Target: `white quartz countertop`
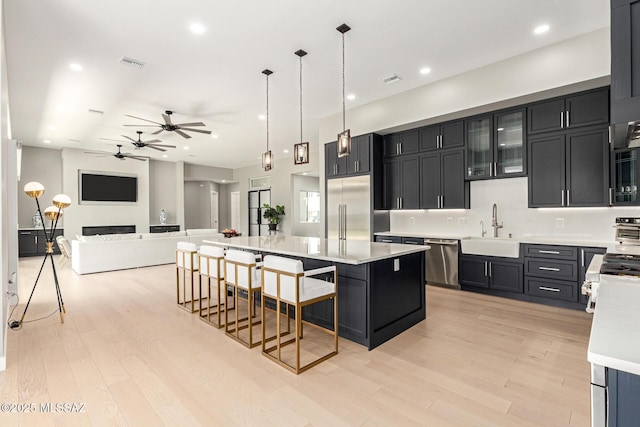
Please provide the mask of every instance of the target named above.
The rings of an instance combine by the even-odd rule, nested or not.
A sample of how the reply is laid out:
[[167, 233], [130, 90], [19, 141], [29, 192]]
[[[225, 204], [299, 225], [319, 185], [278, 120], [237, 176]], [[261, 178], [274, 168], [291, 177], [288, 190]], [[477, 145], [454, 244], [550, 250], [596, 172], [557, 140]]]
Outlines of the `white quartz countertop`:
[[262, 251], [305, 258], [310, 258], [349, 264], [362, 264], [428, 250], [430, 246], [422, 246], [398, 244], [378, 243], [356, 240], [341, 241], [333, 239], [326, 239], [311, 237], [285, 236], [238, 236], [238, 237], [214, 239], [203, 241], [206, 243], [250, 250]]
[[640, 376], [640, 279], [627, 276], [601, 275], [600, 284], [590, 336], [588, 351], [588, 361], [592, 363], [631, 373]]
[[[616, 243], [614, 240], [605, 241], [603, 240], [594, 240], [582, 237], [564, 236], [518, 236], [511, 239], [523, 243], [573, 246], [592, 247], [604, 247], [610, 252], [614, 252]], [[478, 236], [474, 236], [452, 233], [438, 233], [406, 232], [376, 232], [375, 235], [384, 236], [414, 237], [423, 238], [453, 239], [458, 240], [473, 238], [481, 238]], [[500, 236], [501, 240], [508, 236]], [[490, 239], [493, 237], [485, 237], [485, 239]]]

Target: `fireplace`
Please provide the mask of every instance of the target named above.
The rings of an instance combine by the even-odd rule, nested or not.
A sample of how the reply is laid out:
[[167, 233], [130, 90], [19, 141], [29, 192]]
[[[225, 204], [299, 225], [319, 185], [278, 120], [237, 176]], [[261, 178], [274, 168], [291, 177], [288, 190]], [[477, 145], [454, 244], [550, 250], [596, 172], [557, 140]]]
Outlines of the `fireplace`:
[[136, 233], [136, 225], [113, 225], [111, 226], [82, 226], [82, 236], [98, 235], [111, 234], [115, 234]]

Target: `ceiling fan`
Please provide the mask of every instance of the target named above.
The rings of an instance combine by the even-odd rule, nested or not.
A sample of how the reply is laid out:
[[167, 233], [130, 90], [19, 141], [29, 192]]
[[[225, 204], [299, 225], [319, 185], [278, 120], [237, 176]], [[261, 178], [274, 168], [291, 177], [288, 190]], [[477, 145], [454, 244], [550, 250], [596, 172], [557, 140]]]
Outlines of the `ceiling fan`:
[[130, 115], [125, 115], [125, 116], [153, 123], [155, 125], [123, 125], [126, 126], [158, 126], [162, 129], [153, 132], [152, 135], [158, 134], [163, 131], [173, 131], [185, 138], [190, 138], [192, 137], [183, 131], [195, 132], [207, 134], [211, 134], [211, 131], [207, 130], [193, 129], [192, 126], [207, 126], [202, 122], [182, 123], [176, 124], [172, 123], [171, 119], [172, 111], [167, 110], [162, 115], [165, 123], [161, 123], [146, 119]]
[[118, 152], [116, 154], [106, 151], [85, 151], [85, 153], [90, 154], [94, 154], [99, 155], [98, 157], [112, 156], [120, 160], [133, 159], [141, 161], [145, 161], [150, 157], [144, 156], [140, 156], [129, 153], [122, 153], [121, 150], [122, 145], [118, 143]]
[[130, 137], [125, 135], [120, 135], [130, 141], [124, 141], [106, 138], [99, 138], [102, 140], [114, 141], [119, 142], [130, 142], [134, 145], [136, 149], [138, 149], [146, 147], [154, 149], [163, 152], [167, 150], [160, 147], [172, 148], [176, 148], [176, 146], [170, 145], [160, 144], [156, 144], [163, 141], [156, 139], [145, 141], [141, 141], [141, 137], [142, 131], [137, 131], [138, 136], [138, 140], [134, 140], [134, 139]]

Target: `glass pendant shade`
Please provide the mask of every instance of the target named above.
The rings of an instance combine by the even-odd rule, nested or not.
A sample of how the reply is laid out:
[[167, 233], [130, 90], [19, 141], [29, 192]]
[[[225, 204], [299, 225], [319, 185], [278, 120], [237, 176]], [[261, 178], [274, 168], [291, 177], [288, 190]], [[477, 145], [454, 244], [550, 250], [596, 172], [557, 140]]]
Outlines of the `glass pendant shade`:
[[343, 157], [349, 155], [351, 152], [351, 143], [350, 130], [348, 129], [338, 134], [337, 138], [338, 138], [337, 146], [338, 152], [338, 157]]
[[262, 154], [262, 167], [263, 167], [265, 171], [269, 171], [272, 169], [273, 163], [273, 159], [271, 150], [268, 151]]
[[304, 164], [309, 163], [309, 142], [304, 142], [300, 143], [294, 145], [294, 164]]
[[346, 24], [343, 24], [336, 28], [341, 34], [342, 40], [342, 111], [343, 131], [337, 135], [337, 154], [338, 158], [350, 155], [351, 151], [351, 143], [350, 130], [346, 128], [346, 106], [345, 101], [346, 97], [345, 90], [345, 49], [344, 36], [346, 32], [350, 31], [351, 28]]

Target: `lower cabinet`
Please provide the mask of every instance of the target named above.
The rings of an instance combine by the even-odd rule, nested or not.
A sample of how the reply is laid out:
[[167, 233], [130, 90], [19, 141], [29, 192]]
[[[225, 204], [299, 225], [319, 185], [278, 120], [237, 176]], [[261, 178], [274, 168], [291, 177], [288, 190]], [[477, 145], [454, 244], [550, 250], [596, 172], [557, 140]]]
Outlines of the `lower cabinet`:
[[521, 259], [517, 258], [486, 257], [475, 255], [461, 255], [459, 263], [459, 280], [461, 285], [505, 291], [523, 293], [523, 264]]
[[[40, 229], [19, 229], [18, 232], [19, 257], [38, 256], [46, 254], [46, 239], [44, 231]], [[61, 253], [55, 241], [56, 236], [63, 235], [63, 229], [57, 229], [54, 234], [53, 239], [53, 246], [54, 254], [59, 254]]]

